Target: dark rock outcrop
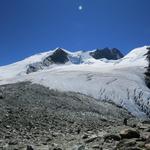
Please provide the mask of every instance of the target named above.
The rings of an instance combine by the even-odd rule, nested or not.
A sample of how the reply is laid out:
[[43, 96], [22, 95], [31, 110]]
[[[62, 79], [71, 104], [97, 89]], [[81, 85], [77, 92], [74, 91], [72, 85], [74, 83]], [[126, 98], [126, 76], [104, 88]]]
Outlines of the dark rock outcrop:
[[0, 91], [0, 99], [3, 99], [4, 97], [3, 93]]
[[148, 88], [150, 88], [150, 47], [147, 48], [148, 50], [147, 54], [145, 54], [148, 62], [147, 71], [145, 73], [145, 82]]
[[103, 135], [105, 136], [103, 137], [105, 141], [108, 140], [112, 140], [110, 139], [114, 140], [119, 141], [121, 140], [121, 137], [118, 135], [116, 134], [105, 134], [107, 135]]
[[139, 138], [140, 137], [140, 133], [135, 129], [131, 128], [132, 129], [125, 129], [120, 132], [120, 135], [122, 139], [127, 139], [125, 138], [129, 139], [134, 138]]
[[37, 70], [42, 70], [43, 69], [43, 65], [42, 62], [39, 62], [31, 64], [28, 65], [26, 73], [28, 74], [31, 73], [39, 71]]
[[[74, 64], [78, 64], [82, 63], [82, 56], [75, 57], [70, 55], [62, 49], [60, 48], [57, 49], [51, 54], [39, 62], [37, 62], [30, 64], [27, 66], [27, 70], [26, 72], [27, 74], [39, 71], [39, 70], [43, 70], [46, 67], [48, 67], [53, 64], [64, 64], [68, 62], [69, 61], [73, 63]], [[90, 52], [90, 54], [93, 58], [98, 59], [105, 58], [111, 60], [115, 60], [119, 59], [123, 57], [123, 55], [119, 50], [114, 48], [112, 49], [105, 48], [103, 49], [98, 49], [94, 52]]]
[[98, 49], [95, 51], [90, 53], [90, 54], [93, 58], [98, 59], [105, 58], [109, 60], [116, 60], [122, 58], [124, 56], [119, 50], [115, 48], [112, 49], [106, 48], [102, 49]]
[[26, 150], [34, 150], [34, 148], [33, 147], [28, 145]]
[[62, 49], [58, 48], [52, 55], [50, 55], [43, 60], [43, 61], [30, 64], [27, 66], [27, 70], [26, 72], [27, 74], [31, 73], [36, 72], [39, 70], [41, 70], [45, 68], [43, 67], [47, 67], [53, 64], [64, 64], [69, 61], [68, 56], [68, 54], [64, 51]]
[[69, 61], [68, 56], [68, 54], [60, 48], [58, 48], [54, 53], [43, 60], [43, 64], [44, 66], [48, 66], [53, 63], [60, 64], [64, 64]]

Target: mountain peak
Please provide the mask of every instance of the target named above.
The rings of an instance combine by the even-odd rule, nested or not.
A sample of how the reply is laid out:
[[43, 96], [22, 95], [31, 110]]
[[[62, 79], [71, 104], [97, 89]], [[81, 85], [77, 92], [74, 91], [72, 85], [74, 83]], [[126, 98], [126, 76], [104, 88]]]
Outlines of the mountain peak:
[[106, 47], [106, 48], [101, 49], [97, 49], [93, 52], [90, 53], [90, 54], [93, 58], [98, 59], [105, 58], [109, 60], [116, 60], [122, 58], [124, 55], [116, 48], [114, 48], [110, 49]]
[[58, 47], [55, 49], [54, 48], [54, 52], [63, 51], [65, 51], [65, 49]]
[[[52, 54], [44, 59], [43, 62], [46, 66], [49, 65], [49, 61], [51, 63], [61, 64], [64, 64], [69, 61], [67, 52], [66, 52], [62, 49], [61, 48], [57, 48]], [[48, 61], [48, 65], [47, 63]]]

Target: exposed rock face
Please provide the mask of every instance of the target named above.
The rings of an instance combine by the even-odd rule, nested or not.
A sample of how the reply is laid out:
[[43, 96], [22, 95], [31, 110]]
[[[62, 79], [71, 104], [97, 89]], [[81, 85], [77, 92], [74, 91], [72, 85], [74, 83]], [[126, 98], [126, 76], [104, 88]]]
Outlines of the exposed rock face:
[[33, 72], [37, 72], [38, 70], [42, 70], [43, 69], [43, 65], [42, 62], [38, 62], [36, 63], [30, 64], [27, 69], [26, 73], [28, 74]]
[[148, 65], [147, 70], [145, 73], [145, 82], [148, 88], [150, 88], [150, 47], [146, 48], [148, 49], [148, 53], [146, 54], [147, 56]]
[[41, 70], [45, 68], [43, 67], [47, 67], [53, 64], [64, 64], [69, 61], [68, 56], [68, 54], [64, 51], [62, 49], [58, 48], [53, 54], [47, 57], [41, 62], [35, 62], [37, 63], [30, 64], [27, 66], [27, 70], [26, 73], [28, 74], [34, 72], [38, 72], [36, 71]]
[[52, 63], [60, 64], [64, 64], [69, 61], [68, 56], [68, 54], [64, 51], [62, 49], [58, 48], [54, 53], [43, 60], [43, 65], [48, 66]]
[[[78, 64], [82, 63], [82, 54], [78, 56], [73, 57], [75, 56], [70, 55], [62, 49], [60, 48], [57, 49], [50, 55], [45, 58], [40, 62], [35, 62], [37, 63], [30, 64], [27, 66], [27, 70], [26, 73], [28, 74], [34, 72], [38, 72], [36, 71], [41, 70], [45, 68], [46, 67], [48, 67], [53, 64], [64, 64], [68, 62], [69, 61], [74, 64]], [[111, 60], [115, 60], [119, 59], [123, 57], [123, 55], [119, 50], [115, 48], [112, 49], [106, 48], [102, 49], [98, 49], [94, 52], [90, 52], [89, 55], [91, 55], [93, 58], [98, 59], [105, 58]]]
[[98, 49], [95, 51], [90, 53], [90, 54], [93, 58], [98, 59], [105, 58], [109, 60], [116, 60], [122, 58], [124, 56], [119, 50], [115, 48], [112, 49], [106, 48], [102, 49]]

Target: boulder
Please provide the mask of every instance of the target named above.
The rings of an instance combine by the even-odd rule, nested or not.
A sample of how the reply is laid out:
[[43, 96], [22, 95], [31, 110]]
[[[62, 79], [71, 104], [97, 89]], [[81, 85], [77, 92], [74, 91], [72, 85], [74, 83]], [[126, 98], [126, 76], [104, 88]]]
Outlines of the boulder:
[[60, 148], [53, 148], [53, 150], [63, 150]]
[[145, 144], [145, 146], [146, 150], [150, 150], [150, 144]]
[[3, 99], [4, 97], [2, 92], [0, 90], [0, 99]]
[[137, 146], [141, 148], [143, 148], [145, 144], [145, 142], [139, 141], [137, 141]]
[[150, 139], [150, 133], [148, 132], [145, 132], [141, 133], [141, 138], [146, 141], [149, 139]]
[[82, 139], [86, 139], [90, 136], [88, 134], [84, 134], [82, 137]]
[[125, 129], [120, 132], [120, 135], [122, 139], [128, 138], [127, 139], [135, 138], [139, 138], [140, 136], [140, 134], [138, 130], [131, 128], [129, 129]]
[[85, 143], [90, 143], [96, 140], [98, 137], [97, 135], [94, 135], [90, 136], [87, 140], [86, 138]]
[[107, 135], [103, 135], [105, 136], [103, 137], [105, 141], [107, 140], [111, 140], [120, 141], [121, 139], [120, 135], [114, 134], [105, 134]]
[[149, 127], [145, 129], [145, 132], [150, 132], [150, 127]]
[[101, 148], [100, 145], [93, 145], [92, 147], [93, 149], [97, 149], [102, 150], [102, 146]]
[[28, 144], [26, 150], [34, 150], [33, 146], [29, 145]]
[[116, 148], [120, 150], [126, 150], [130, 148], [130, 149], [131, 150], [131, 148], [135, 147], [136, 145], [136, 141], [133, 139], [124, 139], [122, 140], [118, 143]]
[[86, 149], [84, 145], [80, 144], [82, 145], [76, 145], [71, 149], [74, 150], [85, 150]]

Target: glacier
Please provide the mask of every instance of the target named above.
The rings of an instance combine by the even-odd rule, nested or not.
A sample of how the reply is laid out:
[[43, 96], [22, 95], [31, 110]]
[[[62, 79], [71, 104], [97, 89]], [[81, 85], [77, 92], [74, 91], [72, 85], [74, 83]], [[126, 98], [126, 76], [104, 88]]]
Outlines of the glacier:
[[[82, 93], [95, 98], [99, 100], [113, 102], [119, 106], [121, 106], [126, 109], [132, 114], [137, 117], [141, 118], [150, 117], [150, 89], [146, 86], [145, 81], [145, 73], [149, 63], [146, 56], [149, 46], [146, 46], [138, 48], [132, 50], [124, 57], [117, 60], [108, 60], [104, 58], [100, 59], [95, 59], [89, 54], [94, 51], [84, 51], [70, 52], [64, 49], [61, 49], [67, 53], [68, 61], [63, 64], [51, 63], [45, 67], [42, 62], [48, 57], [52, 55], [57, 49], [35, 55], [18, 62], [5, 66], [0, 67], [0, 85], [15, 83], [17, 82], [30, 81], [30, 82], [40, 84], [50, 88], [62, 91], [70, 91], [75, 92]], [[27, 70], [30, 64], [38, 66], [38, 69], [31, 73], [27, 74]]]

